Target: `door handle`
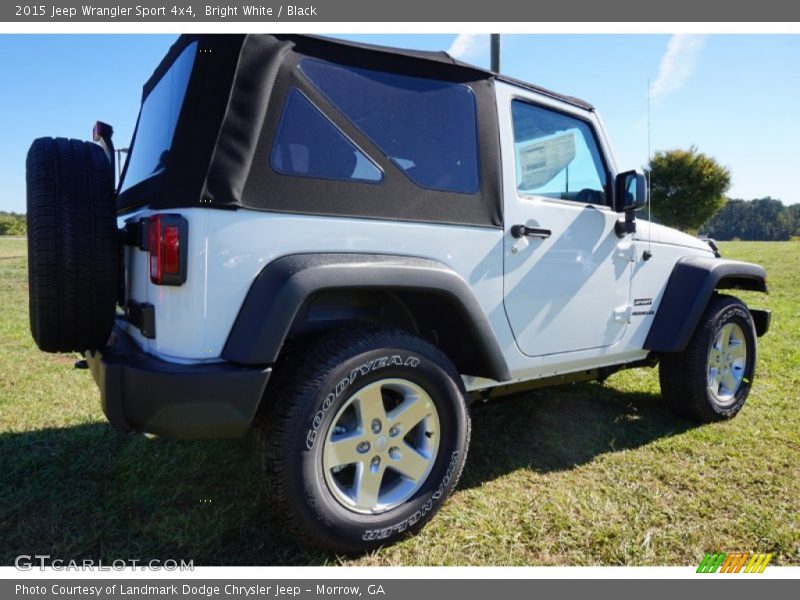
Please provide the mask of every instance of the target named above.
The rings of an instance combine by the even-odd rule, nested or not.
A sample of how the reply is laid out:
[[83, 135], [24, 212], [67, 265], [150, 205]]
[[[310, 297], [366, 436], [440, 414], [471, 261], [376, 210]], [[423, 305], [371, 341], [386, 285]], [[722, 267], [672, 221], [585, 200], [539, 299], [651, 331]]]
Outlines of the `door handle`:
[[550, 229], [535, 227], [530, 227], [520, 224], [513, 225], [510, 231], [512, 236], [515, 238], [529, 237], [546, 238], [550, 237], [552, 233]]

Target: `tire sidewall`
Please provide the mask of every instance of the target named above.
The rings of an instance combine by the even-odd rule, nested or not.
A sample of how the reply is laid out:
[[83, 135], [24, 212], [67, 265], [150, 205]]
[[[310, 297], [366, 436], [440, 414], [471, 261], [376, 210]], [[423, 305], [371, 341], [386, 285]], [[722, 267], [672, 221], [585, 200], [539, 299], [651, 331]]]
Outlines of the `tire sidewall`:
[[[424, 352], [400, 345], [364, 351], [348, 359], [332, 370], [310, 395], [308, 416], [294, 433], [289, 451], [300, 458], [295, 489], [306, 502], [302, 509], [309, 512], [307, 522], [315, 524], [316, 534], [330, 540], [334, 546], [360, 551], [367, 547], [382, 545], [420, 529], [430, 518], [455, 486], [465, 461], [469, 434], [469, 419], [463, 396], [463, 389], [444, 368]], [[420, 489], [400, 506], [376, 515], [359, 514], [347, 509], [336, 500], [326, 483], [322, 463], [322, 450], [330, 427], [339, 410], [356, 391], [373, 382], [388, 378], [406, 379], [422, 387], [430, 396], [438, 412], [440, 428], [439, 447], [433, 467]]]
[[748, 310], [745, 306], [737, 302], [729, 304], [721, 309], [716, 315], [709, 330], [709, 337], [707, 342], [704, 374], [708, 373], [711, 350], [715, 340], [721, 329], [729, 323], [735, 323], [740, 326], [744, 333], [747, 350], [747, 357], [742, 382], [734, 395], [735, 401], [729, 404], [721, 405], [712, 395], [705, 384], [705, 392], [709, 408], [720, 417], [729, 418], [737, 414], [742, 407], [748, 396], [754, 375], [756, 362], [756, 336], [753, 322]]

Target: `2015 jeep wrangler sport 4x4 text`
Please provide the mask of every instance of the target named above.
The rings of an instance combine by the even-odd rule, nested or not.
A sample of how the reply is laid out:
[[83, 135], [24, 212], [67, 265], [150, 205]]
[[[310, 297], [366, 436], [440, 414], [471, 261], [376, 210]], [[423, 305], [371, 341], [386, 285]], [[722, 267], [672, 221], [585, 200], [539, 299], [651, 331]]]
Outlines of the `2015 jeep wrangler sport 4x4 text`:
[[757, 337], [767, 332], [770, 316], [725, 293], [733, 288], [766, 292], [766, 272], [757, 265], [725, 260], [705, 241], [634, 217], [648, 199], [644, 176], [636, 171], [618, 172], [600, 119], [590, 104], [458, 62], [445, 54], [402, 51], [297, 35], [201, 35], [180, 37], [145, 85], [131, 150], [117, 186], [110, 126], [98, 122], [92, 142], [47, 138], [34, 141], [27, 158], [31, 330], [44, 352], [83, 352], [101, 393], [103, 410], [114, 428], [183, 439], [240, 436], [253, 428], [270, 503], [305, 541], [336, 551], [359, 553], [421, 529], [457, 485], [471, 437], [468, 400], [558, 383], [603, 379], [618, 369], [659, 365], [662, 396], [684, 414], [704, 422], [731, 418], [742, 408], [754, 378]]

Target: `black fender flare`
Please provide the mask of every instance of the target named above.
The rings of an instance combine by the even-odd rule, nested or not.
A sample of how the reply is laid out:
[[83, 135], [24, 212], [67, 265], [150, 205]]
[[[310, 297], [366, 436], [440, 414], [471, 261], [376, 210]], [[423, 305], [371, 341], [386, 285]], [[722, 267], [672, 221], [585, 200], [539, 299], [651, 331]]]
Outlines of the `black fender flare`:
[[720, 289], [740, 289], [767, 292], [767, 278], [765, 270], [759, 265], [744, 262], [699, 256], [681, 258], [674, 266], [643, 348], [655, 352], [679, 352], [685, 349], [714, 291]]
[[341, 289], [368, 289], [428, 291], [443, 295], [458, 308], [484, 364], [489, 377], [497, 381], [509, 381], [511, 375], [500, 346], [484, 312], [467, 282], [445, 264], [429, 259], [397, 255], [342, 253], [308, 253], [282, 256], [266, 265], [254, 280], [245, 298], [223, 349], [222, 356], [225, 360], [248, 365], [270, 365], [276, 361], [297, 314], [308, 297], [317, 292]]

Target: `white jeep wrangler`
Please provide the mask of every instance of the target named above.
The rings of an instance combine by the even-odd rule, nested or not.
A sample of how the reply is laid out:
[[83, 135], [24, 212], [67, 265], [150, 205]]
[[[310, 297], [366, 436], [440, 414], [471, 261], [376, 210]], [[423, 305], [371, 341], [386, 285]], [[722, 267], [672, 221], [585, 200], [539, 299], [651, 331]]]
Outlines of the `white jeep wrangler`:
[[344, 553], [367, 550], [421, 529], [457, 484], [467, 455], [470, 432], [468, 401], [554, 384], [603, 379], [619, 369], [659, 365], [662, 395], [685, 414], [705, 422], [732, 417], [741, 409], [753, 381], [757, 338], [769, 329], [770, 312], [749, 308], [725, 289], [767, 290], [765, 271], [757, 265], [721, 259], [713, 244], [634, 217], [648, 199], [643, 174], [618, 171], [599, 116], [588, 103], [452, 60], [447, 54], [404, 51], [294, 35], [200, 35], [180, 37], [145, 85], [131, 151], [115, 190], [111, 127], [98, 122], [93, 142], [47, 138], [35, 140], [27, 158], [31, 330], [44, 352], [83, 351], [101, 392], [104, 413], [115, 428], [183, 439], [240, 436], [254, 427], [270, 502], [305, 541]]

